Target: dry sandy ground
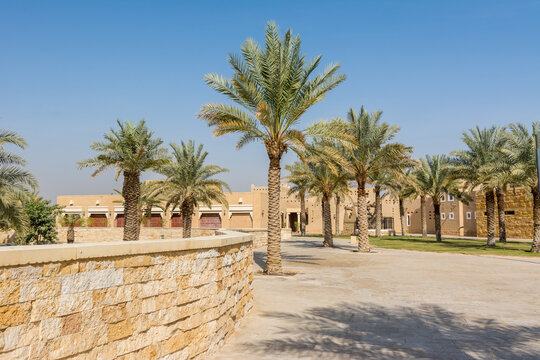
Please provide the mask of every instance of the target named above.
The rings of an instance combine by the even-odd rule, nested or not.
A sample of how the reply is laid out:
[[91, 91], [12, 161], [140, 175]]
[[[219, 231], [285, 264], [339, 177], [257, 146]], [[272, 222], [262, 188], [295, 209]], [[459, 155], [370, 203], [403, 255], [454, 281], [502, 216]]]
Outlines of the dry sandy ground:
[[[540, 359], [540, 259], [429, 253], [378, 249], [376, 253], [364, 254], [352, 252], [353, 247], [344, 240], [336, 240], [337, 248], [329, 249], [320, 247], [321, 239], [294, 238], [283, 244], [284, 268], [299, 272], [294, 276], [272, 276], [256, 275], [253, 283], [255, 300], [253, 309], [214, 359], [379, 359]], [[256, 272], [264, 265], [264, 249], [255, 252]]]

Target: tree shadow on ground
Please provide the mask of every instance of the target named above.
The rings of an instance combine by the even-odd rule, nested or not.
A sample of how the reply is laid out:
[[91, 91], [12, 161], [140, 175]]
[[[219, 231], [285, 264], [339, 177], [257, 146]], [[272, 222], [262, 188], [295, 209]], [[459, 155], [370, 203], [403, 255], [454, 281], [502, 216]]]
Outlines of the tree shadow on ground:
[[[286, 252], [281, 253], [282, 260], [290, 263], [307, 264], [317, 264], [317, 261], [321, 261], [324, 259], [309, 255], [293, 255]], [[253, 255], [254, 261], [257, 265], [263, 269], [265, 269], [266, 263], [266, 255], [267, 257], [266, 251], [254, 251]]]
[[350, 359], [538, 359], [540, 355], [539, 326], [519, 326], [503, 324], [493, 319], [469, 319], [435, 305], [423, 305], [416, 307], [387, 307], [366, 303], [343, 303], [335, 306], [311, 308], [302, 313], [272, 312], [264, 315], [285, 322], [281, 328], [277, 339], [259, 341], [242, 345], [244, 353], [263, 354], [267, 358]]

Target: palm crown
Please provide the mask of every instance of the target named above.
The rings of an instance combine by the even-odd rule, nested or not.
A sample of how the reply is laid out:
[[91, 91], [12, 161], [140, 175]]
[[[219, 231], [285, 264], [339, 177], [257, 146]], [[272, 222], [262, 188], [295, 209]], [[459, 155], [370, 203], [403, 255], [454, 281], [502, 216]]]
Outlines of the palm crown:
[[104, 134], [104, 141], [96, 141], [91, 144], [91, 149], [101, 153], [95, 157], [85, 160], [78, 163], [80, 168], [93, 167], [98, 167], [91, 176], [96, 176], [111, 167], [117, 168], [116, 180], [122, 172], [139, 173], [149, 170], [156, 170], [168, 162], [167, 149], [161, 146], [163, 142], [161, 139], [153, 137], [154, 132], [149, 130], [146, 125], [143, 119], [137, 124], [130, 122], [121, 122], [117, 120], [119, 130], [111, 129], [109, 133]]
[[432, 156], [426, 155], [426, 157], [420, 160], [420, 166], [416, 168], [413, 174], [414, 182], [418, 192], [422, 195], [429, 196], [432, 198], [434, 203], [439, 204], [441, 195], [448, 193], [455, 196], [461, 196], [459, 189], [460, 181], [455, 177], [455, 173], [450, 160], [446, 155], [436, 155]]
[[330, 65], [320, 74], [312, 76], [321, 61], [321, 55], [306, 64], [305, 56], [300, 53], [301, 42], [299, 36], [293, 36], [289, 29], [281, 39], [277, 25], [268, 22], [265, 37], [265, 46], [261, 47], [251, 38], [242, 45], [242, 57], [235, 55], [228, 55], [228, 61], [235, 73], [230, 80], [216, 74], [205, 75], [205, 81], [210, 87], [227, 96], [241, 107], [222, 104], [208, 104], [203, 106], [199, 117], [206, 120], [210, 126], [214, 127], [213, 134], [218, 136], [229, 133], [242, 133], [241, 137], [237, 144], [237, 148], [256, 140], [264, 142], [270, 157], [280, 158], [282, 153], [290, 147], [296, 148], [304, 144], [304, 133], [295, 128], [301, 116], [314, 104], [322, 100], [328, 92], [345, 79], [345, 75], [337, 73], [340, 65]]

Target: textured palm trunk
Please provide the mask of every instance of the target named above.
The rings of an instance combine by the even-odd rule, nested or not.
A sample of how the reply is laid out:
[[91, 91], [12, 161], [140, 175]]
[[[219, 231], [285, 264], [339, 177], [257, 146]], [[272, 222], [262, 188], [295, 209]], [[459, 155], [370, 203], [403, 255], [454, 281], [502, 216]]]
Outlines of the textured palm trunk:
[[533, 242], [531, 248], [531, 252], [540, 253], [540, 196], [537, 185], [531, 188], [531, 192], [533, 196], [533, 219], [534, 235]]
[[281, 235], [280, 212], [279, 208], [280, 204], [280, 178], [281, 174], [280, 161], [280, 157], [270, 157], [270, 161], [268, 175], [268, 194], [269, 198], [268, 221], [268, 240], [267, 251], [266, 274], [282, 274], [281, 248]]
[[379, 185], [375, 186], [375, 211], [376, 233], [376, 237], [380, 238], [381, 236], [382, 213], [381, 199], [380, 195], [381, 189]]
[[495, 235], [496, 230], [495, 211], [495, 197], [494, 192], [492, 188], [488, 188], [485, 192], [486, 207], [487, 217], [487, 246], [495, 246], [496, 242]]
[[499, 241], [506, 243], [507, 239], [506, 233], [505, 212], [505, 196], [503, 190], [498, 187], [497, 187], [496, 191], [497, 203], [498, 220], [499, 230]]
[[66, 236], [67, 243], [74, 243], [75, 237], [75, 233], [74, 228], [73, 226], [69, 226]]
[[365, 187], [365, 180], [361, 178], [357, 178], [358, 189], [357, 196], [357, 213], [358, 235], [357, 234], [358, 250], [360, 252], [370, 252], [370, 244], [368, 230], [368, 220], [367, 205]]
[[306, 209], [305, 198], [305, 194], [306, 193], [302, 192], [298, 195], [300, 195], [300, 206], [301, 210], [300, 215], [300, 231], [302, 236], [305, 236], [306, 232]]
[[324, 236], [323, 247], [333, 247], [332, 225], [331, 220], [331, 210], [330, 203], [328, 195], [323, 195], [322, 206], [323, 204], [323, 228]]
[[433, 206], [434, 206], [435, 227], [436, 237], [436, 241], [438, 242], [442, 242], [441, 227], [440, 207], [439, 203], [434, 202]]
[[190, 199], [185, 199], [182, 204], [181, 209], [182, 215], [183, 237], [184, 238], [190, 238], [191, 236], [192, 224], [192, 218], [194, 207], [193, 201]]
[[400, 214], [401, 226], [402, 232], [401, 230], [401, 235], [404, 236], [406, 235], [406, 224], [405, 217], [404, 202], [403, 198], [399, 197], [399, 210]]
[[427, 219], [426, 202], [426, 198], [423, 194], [420, 198], [421, 206], [421, 212], [422, 232], [422, 237], [427, 237]]
[[124, 178], [122, 191], [122, 195], [124, 198], [124, 210], [125, 218], [123, 240], [126, 241], [138, 240], [139, 237], [140, 225], [138, 213], [138, 202], [140, 195], [140, 172], [124, 172]]
[[341, 231], [340, 226], [340, 200], [341, 200], [339, 195], [336, 195], [336, 201], [335, 220], [335, 235], [338, 236], [339, 236]]

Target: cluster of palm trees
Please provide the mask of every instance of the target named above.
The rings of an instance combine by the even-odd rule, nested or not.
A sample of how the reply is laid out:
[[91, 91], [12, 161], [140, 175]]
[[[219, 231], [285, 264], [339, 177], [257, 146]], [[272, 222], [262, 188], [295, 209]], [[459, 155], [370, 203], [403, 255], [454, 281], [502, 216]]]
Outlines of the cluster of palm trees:
[[[290, 149], [298, 154], [300, 161], [288, 168], [291, 173], [289, 178], [301, 200], [301, 231], [305, 231], [305, 194], [311, 192], [319, 196], [323, 205], [325, 246], [332, 245], [328, 203], [331, 195], [341, 197], [343, 187], [337, 183], [350, 176], [357, 184], [358, 251], [370, 251], [366, 189], [368, 183], [374, 185], [377, 194], [375, 207], [377, 235], [380, 235], [380, 192], [385, 188], [400, 199], [400, 212], [404, 223], [403, 200], [411, 195], [421, 198], [424, 236], [427, 232], [425, 203], [427, 197], [432, 197], [436, 216], [437, 240], [441, 241], [440, 226], [440, 195], [451, 194], [467, 201], [463, 188], [482, 185], [486, 190], [497, 188], [507, 180], [498, 175], [486, 180], [480, 174], [491, 166], [508, 166], [508, 174], [512, 174], [512, 181], [526, 184], [538, 193], [533, 167], [527, 167], [534, 159], [530, 134], [521, 134], [521, 127], [511, 127], [514, 139], [523, 149], [519, 152], [492, 139], [483, 145], [486, 149], [470, 147], [469, 151], [457, 152], [451, 159], [443, 155], [427, 156], [414, 166], [415, 161], [410, 157], [411, 148], [392, 140], [400, 128], [379, 122], [381, 112], [369, 113], [362, 108], [359, 113], [351, 109], [347, 121], [338, 119], [327, 122], [319, 122], [305, 129], [298, 128], [301, 117], [310, 107], [324, 99], [327, 93], [345, 80], [345, 75], [338, 73], [340, 66], [332, 63], [319, 73], [314, 74], [321, 61], [321, 55], [308, 62], [301, 52], [301, 40], [289, 30], [282, 37], [275, 23], [268, 23], [265, 32], [265, 45], [260, 45], [250, 38], [242, 46], [240, 55], [229, 54], [228, 61], [234, 74], [229, 78], [215, 74], [205, 75], [205, 81], [210, 87], [229, 98], [235, 105], [210, 103], [202, 106], [199, 117], [207, 122], [215, 136], [239, 134], [238, 149], [251, 142], [263, 142], [269, 158], [268, 181], [269, 206], [268, 217], [268, 247], [265, 273], [271, 274], [282, 273], [280, 249], [281, 244], [279, 203], [280, 195], [281, 157]], [[503, 151], [507, 160], [514, 159], [513, 166], [501, 164], [491, 156], [481, 152], [488, 148]], [[494, 243], [493, 220], [489, 220], [489, 244]], [[487, 190], [488, 216], [493, 213], [491, 209], [493, 202]], [[537, 232], [540, 232], [540, 213]]]
[[[172, 157], [161, 139], [150, 132], [143, 119], [136, 124], [131, 122], [118, 122], [118, 129], [112, 129], [104, 135], [104, 140], [92, 143], [90, 148], [100, 153], [96, 156], [78, 163], [80, 168], [95, 167], [96, 169], [91, 176], [95, 176], [112, 167], [116, 170], [116, 179], [123, 175], [122, 191], [125, 218], [123, 239], [127, 241], [138, 240], [141, 225], [153, 206], [164, 204], [164, 208], [180, 209], [183, 220], [183, 238], [191, 237], [191, 219], [195, 208], [200, 202], [210, 207], [213, 202], [219, 202], [226, 205], [226, 199], [222, 188], [229, 189], [227, 183], [214, 177], [228, 170], [215, 165], [205, 164], [208, 153], [203, 150], [203, 145], [196, 146], [192, 140], [179, 144], [171, 143]], [[164, 175], [165, 179], [141, 184], [140, 176], [144, 171], [151, 171]]]

